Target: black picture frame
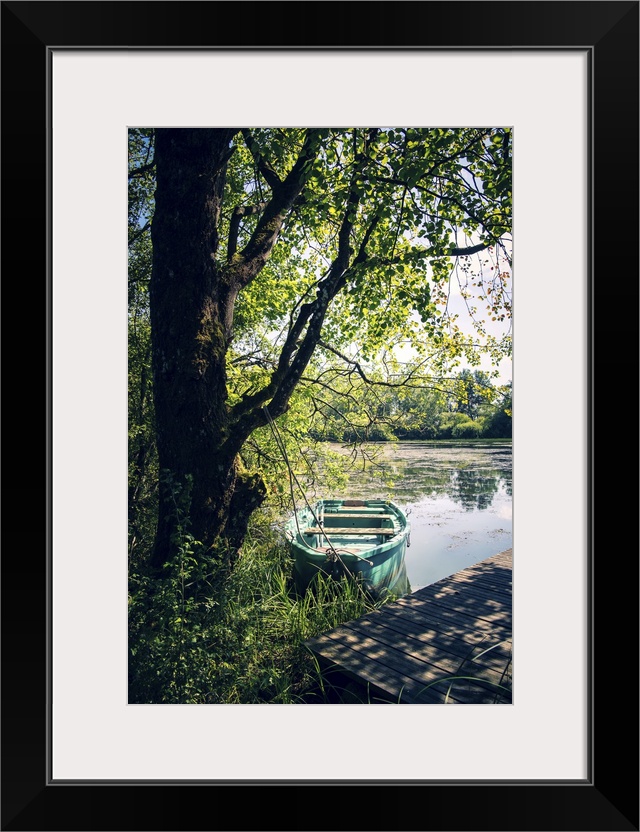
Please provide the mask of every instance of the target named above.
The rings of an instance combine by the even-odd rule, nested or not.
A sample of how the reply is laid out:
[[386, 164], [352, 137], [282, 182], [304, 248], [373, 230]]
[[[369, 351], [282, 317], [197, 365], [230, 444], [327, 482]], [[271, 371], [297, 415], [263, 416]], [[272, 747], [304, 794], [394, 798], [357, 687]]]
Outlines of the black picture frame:
[[[629, 419], [629, 402], [637, 403], [638, 221], [638, 2], [384, 2], [2, 2], [3, 209], [5, 310], [19, 321], [5, 365], [10, 437], [25, 437], [17, 465], [10, 464], [4, 493], [12, 510], [5, 513], [6, 544], [2, 559], [3, 632], [2, 637], [2, 830], [316, 830], [583, 830], [638, 830], [638, 562], [636, 493], [637, 471], [628, 447], [638, 423]], [[47, 155], [50, 107], [48, 63], [52, 48], [203, 48], [418, 48], [583, 49], [589, 51], [591, 71], [589, 329], [589, 600], [589, 772], [585, 782], [544, 781], [404, 782], [256, 782], [223, 784], [172, 782], [57, 783], [49, 780], [51, 499], [50, 169]], [[33, 517], [45, 518], [42, 534], [33, 540]], [[46, 413], [46, 429], [24, 429]], [[562, 679], [552, 680], [562, 697]], [[621, 436], [612, 448], [611, 432]]]

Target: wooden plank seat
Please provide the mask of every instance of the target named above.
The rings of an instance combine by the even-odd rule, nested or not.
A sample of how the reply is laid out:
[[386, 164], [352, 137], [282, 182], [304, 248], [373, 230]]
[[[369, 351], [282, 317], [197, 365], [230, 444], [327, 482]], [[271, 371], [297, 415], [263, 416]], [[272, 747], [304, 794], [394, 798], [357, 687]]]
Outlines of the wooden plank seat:
[[390, 528], [381, 528], [333, 527], [324, 528], [316, 527], [311, 527], [304, 530], [304, 534], [308, 534], [341, 535], [392, 535], [396, 534], [396, 529]]
[[350, 547], [337, 544], [336, 547], [328, 546], [320, 546], [316, 547], [316, 551], [328, 554], [332, 553], [336, 548], [338, 553], [339, 554], [351, 554], [362, 555], [365, 551], [361, 547], [353, 546]]
[[350, 518], [348, 519], [359, 518], [384, 519], [391, 519], [394, 515], [387, 513], [363, 513], [337, 512], [330, 512], [326, 511], [324, 515], [325, 520], [329, 518]]

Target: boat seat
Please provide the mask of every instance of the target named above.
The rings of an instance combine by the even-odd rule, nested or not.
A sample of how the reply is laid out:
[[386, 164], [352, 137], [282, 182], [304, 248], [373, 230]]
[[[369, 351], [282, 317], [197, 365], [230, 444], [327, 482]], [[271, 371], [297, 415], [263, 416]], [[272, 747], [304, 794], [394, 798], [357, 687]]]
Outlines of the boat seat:
[[382, 535], [391, 536], [395, 535], [397, 530], [392, 528], [364, 528], [350, 527], [346, 528], [338, 527], [327, 527], [323, 528], [317, 527], [311, 527], [304, 530], [304, 534], [340, 535]]
[[383, 519], [391, 519], [395, 515], [388, 513], [364, 513], [336, 512], [326, 511], [324, 515], [325, 519], [332, 518], [360, 518]]
[[339, 554], [351, 554], [362, 555], [363, 550], [358, 547], [348, 547], [337, 545], [336, 547], [328, 546], [320, 546], [316, 547], [316, 551], [324, 553], [329, 554], [335, 551]]

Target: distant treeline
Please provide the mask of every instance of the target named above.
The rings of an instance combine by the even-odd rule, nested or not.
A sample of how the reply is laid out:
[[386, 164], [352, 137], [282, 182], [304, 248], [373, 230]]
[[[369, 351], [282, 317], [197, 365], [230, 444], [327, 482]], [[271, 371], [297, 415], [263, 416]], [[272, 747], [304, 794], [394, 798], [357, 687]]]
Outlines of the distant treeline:
[[389, 387], [377, 388], [375, 406], [370, 407], [367, 421], [359, 420], [355, 411], [350, 412], [344, 401], [336, 400], [321, 423], [311, 427], [310, 432], [314, 439], [344, 442], [352, 442], [364, 439], [372, 441], [489, 438], [512, 438], [512, 401], [511, 384], [501, 387], [493, 386], [487, 374], [480, 371], [463, 370], [448, 387], [442, 385], [433, 388]]

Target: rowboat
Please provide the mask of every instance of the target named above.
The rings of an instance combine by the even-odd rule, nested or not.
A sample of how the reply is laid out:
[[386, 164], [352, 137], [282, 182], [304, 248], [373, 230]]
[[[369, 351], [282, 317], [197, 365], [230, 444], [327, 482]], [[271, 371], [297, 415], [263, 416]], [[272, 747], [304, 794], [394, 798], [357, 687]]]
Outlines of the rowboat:
[[410, 592], [405, 565], [405, 553], [409, 544], [410, 524], [404, 512], [392, 502], [384, 500], [326, 499], [309, 505], [294, 514], [284, 527], [294, 562], [293, 569], [296, 589], [303, 594], [320, 571], [337, 579], [350, 574], [361, 579], [364, 587], [372, 596], [378, 597], [391, 593], [397, 596]]

